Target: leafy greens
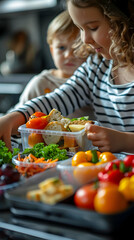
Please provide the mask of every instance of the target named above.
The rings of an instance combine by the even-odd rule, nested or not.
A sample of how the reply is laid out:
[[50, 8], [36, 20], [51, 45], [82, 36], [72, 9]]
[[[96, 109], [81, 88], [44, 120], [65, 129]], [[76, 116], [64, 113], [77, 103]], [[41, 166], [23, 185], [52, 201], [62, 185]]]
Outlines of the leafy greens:
[[15, 148], [13, 149], [13, 153], [6, 147], [5, 142], [4, 143], [1, 139], [0, 142], [0, 166], [6, 163], [8, 163], [12, 164], [12, 157], [16, 155], [17, 155], [20, 150], [21, 149]]
[[34, 155], [35, 157], [39, 158], [43, 157], [47, 160], [48, 159], [57, 159], [57, 157], [60, 162], [60, 160], [64, 160], [68, 158], [67, 154], [67, 150], [65, 149], [61, 149], [60, 150], [59, 145], [55, 144], [51, 144], [47, 146], [44, 145], [44, 143], [38, 143], [36, 144], [35, 144], [33, 148], [26, 148], [23, 152], [22, 154], [30, 154], [30, 153]]

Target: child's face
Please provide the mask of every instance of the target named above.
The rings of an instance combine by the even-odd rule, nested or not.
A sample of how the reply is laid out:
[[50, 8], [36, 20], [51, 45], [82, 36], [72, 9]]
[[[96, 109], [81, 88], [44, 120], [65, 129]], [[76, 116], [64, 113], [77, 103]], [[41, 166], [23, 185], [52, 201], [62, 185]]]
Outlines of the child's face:
[[68, 4], [68, 10], [71, 17], [75, 25], [80, 29], [81, 33], [81, 37], [82, 41], [90, 46], [97, 52], [107, 59], [111, 59], [111, 57], [109, 54], [109, 50], [111, 43], [110, 37], [109, 34], [110, 27], [109, 26], [108, 20], [104, 17], [99, 9], [95, 7], [81, 8], [79, 8], [75, 6], [69, 1]]
[[67, 78], [73, 75], [74, 71], [86, 60], [82, 58], [77, 58], [73, 53], [73, 49], [72, 47], [75, 41], [75, 36], [68, 37], [67, 35], [59, 35], [61, 36], [54, 37], [53, 42], [51, 47], [51, 51], [54, 62], [57, 69], [59, 69], [61, 74], [60, 74], [62, 78]]

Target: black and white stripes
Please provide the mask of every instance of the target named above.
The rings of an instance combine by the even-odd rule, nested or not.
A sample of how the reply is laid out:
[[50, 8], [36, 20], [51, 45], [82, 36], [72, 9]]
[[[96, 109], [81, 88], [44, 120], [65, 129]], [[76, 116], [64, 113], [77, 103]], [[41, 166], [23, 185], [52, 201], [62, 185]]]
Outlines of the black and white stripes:
[[55, 89], [55, 91], [49, 94], [35, 98], [28, 102], [20, 108], [16, 110], [24, 113], [27, 120], [32, 113], [36, 111], [40, 111], [44, 112], [48, 114], [52, 108], [56, 108], [65, 116], [73, 112], [77, 109], [91, 103], [93, 107], [98, 121], [104, 126], [116, 129], [121, 131], [125, 131], [134, 132], [134, 82], [128, 83], [121, 85], [115, 85], [111, 83], [111, 78], [112, 60], [99, 59], [98, 56], [89, 56], [86, 62], [81, 65], [75, 72], [73, 76], [64, 84], [59, 88]]

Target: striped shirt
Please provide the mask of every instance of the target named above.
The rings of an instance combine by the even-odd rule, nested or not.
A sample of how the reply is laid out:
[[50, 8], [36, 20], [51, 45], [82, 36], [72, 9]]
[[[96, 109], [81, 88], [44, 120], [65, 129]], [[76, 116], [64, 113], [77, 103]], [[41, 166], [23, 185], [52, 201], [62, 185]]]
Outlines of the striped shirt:
[[56, 88], [54, 92], [35, 98], [27, 102], [23, 106], [16, 110], [24, 114], [27, 122], [30, 115], [37, 111], [41, 111], [47, 114], [54, 108], [58, 109], [65, 116], [73, 112], [77, 109], [86, 105], [92, 104], [97, 120], [101, 125], [107, 127], [115, 129], [122, 131], [134, 132], [134, 82], [128, 83], [121, 85], [114, 85], [112, 81], [112, 76], [111, 72], [113, 64], [113, 60], [99, 59], [96, 55], [92, 56], [92, 55], [88, 57], [86, 62], [84, 63], [75, 71], [73, 76], [64, 84], [60, 88]]

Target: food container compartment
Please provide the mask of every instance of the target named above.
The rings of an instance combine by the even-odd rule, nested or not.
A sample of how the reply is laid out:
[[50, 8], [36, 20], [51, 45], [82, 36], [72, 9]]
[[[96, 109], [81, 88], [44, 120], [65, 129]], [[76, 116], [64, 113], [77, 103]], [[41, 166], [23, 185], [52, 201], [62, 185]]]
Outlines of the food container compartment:
[[[17, 155], [12, 158], [12, 163], [16, 166], [17, 170], [24, 176], [27, 177], [31, 177], [31, 176], [41, 172], [43, 172], [47, 169], [56, 167], [61, 161], [45, 163], [26, 162], [25, 162], [18, 160], [18, 155]], [[73, 153], [69, 152], [71, 153], [67, 153], [68, 157], [68, 159], [66, 160], [61, 160], [63, 161], [67, 161], [72, 158], [73, 154]], [[24, 154], [20, 154], [20, 157], [23, 158], [28, 155]]]
[[[14, 156], [12, 160], [12, 162], [16, 167], [18, 171], [22, 176], [26, 177], [30, 177], [41, 172], [43, 172], [48, 169], [51, 168], [56, 167], [57, 163], [58, 162], [48, 163], [29, 163], [21, 161], [18, 160], [18, 156]], [[21, 155], [21, 157], [24, 157], [24, 155]]]
[[75, 185], [77, 187], [81, 186], [85, 184], [93, 181], [97, 179], [97, 176], [100, 171], [103, 171], [107, 163], [102, 164], [98, 165], [82, 167], [75, 167], [71, 166], [71, 159], [63, 163], [59, 163], [59, 165], [57, 165], [57, 168], [60, 173], [60, 177], [65, 181], [67, 181], [71, 184]]
[[[24, 124], [18, 128], [19, 133], [20, 131], [21, 137], [23, 150], [30, 147], [33, 147], [33, 144], [39, 142], [43, 142], [47, 145], [52, 144], [58, 144], [59, 146], [59, 147], [67, 149], [70, 152], [74, 152], [81, 151], [79, 150], [85, 151], [92, 148], [92, 142], [88, 140], [85, 131], [85, 129], [82, 130], [77, 132], [57, 131], [43, 130], [26, 128], [26, 125]], [[49, 143], [49, 144], [46, 143], [50, 142]]]
[[[11, 212], [18, 218], [22, 219], [22, 217], [27, 217], [32, 220], [35, 219], [41, 220], [41, 222], [45, 224], [47, 222], [55, 224], [56, 223], [61, 226], [63, 224], [67, 226], [75, 227], [85, 230], [85, 229], [96, 233], [109, 234], [116, 232], [122, 225], [128, 217], [131, 217], [134, 213], [134, 204], [131, 204], [125, 211], [115, 214], [100, 214], [94, 211], [80, 209], [75, 206], [73, 202], [73, 199], [67, 203], [63, 202], [54, 205], [50, 205], [39, 202], [31, 201], [27, 200], [26, 195], [28, 191], [37, 189], [38, 184], [42, 181], [48, 178], [57, 176], [60, 177], [60, 174], [58, 170], [53, 168], [45, 172], [34, 176], [26, 181], [21, 188], [17, 188], [12, 190], [8, 190], [5, 194], [5, 198], [10, 202]], [[76, 189], [74, 185], [74, 191]], [[65, 182], [68, 183], [68, 181]]]
[[[57, 166], [58, 171], [60, 172], [60, 175], [62, 179], [69, 182], [69, 183], [74, 185], [78, 187], [83, 185], [84, 184], [91, 182], [97, 179], [97, 176], [100, 171], [103, 171], [107, 163], [99, 164], [100, 165], [94, 164], [94, 166], [78, 167], [77, 166], [75, 167], [71, 165], [72, 159], [72, 157], [64, 162], [59, 162], [59, 164]], [[115, 154], [117, 153], [114, 154], [119, 160], [123, 160], [125, 156], [125, 154]], [[113, 161], [115, 161], [114, 159]]]

